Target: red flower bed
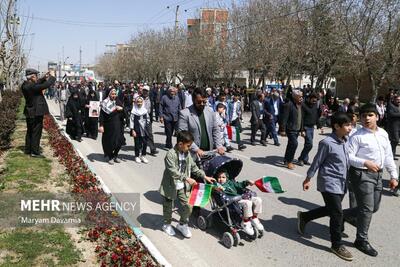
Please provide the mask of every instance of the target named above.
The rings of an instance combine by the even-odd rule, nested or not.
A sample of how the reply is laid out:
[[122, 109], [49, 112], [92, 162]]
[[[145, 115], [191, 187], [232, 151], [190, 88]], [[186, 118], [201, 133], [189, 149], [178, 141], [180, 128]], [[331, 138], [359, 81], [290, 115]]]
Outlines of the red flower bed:
[[[96, 250], [97, 255], [102, 266], [144, 266], [148, 267], [157, 265], [146, 249], [135, 237], [132, 231], [120, 216], [114, 212], [108, 211], [97, 211], [93, 210], [86, 213], [86, 220], [90, 222], [93, 227], [89, 228], [87, 235], [90, 240], [97, 243]], [[96, 177], [89, 169], [83, 160], [77, 154], [72, 145], [65, 136], [61, 134], [56, 123], [52, 117], [46, 116], [44, 120], [44, 127], [47, 131], [49, 135], [49, 141], [56, 157], [65, 166], [67, 171], [71, 178], [72, 188], [72, 193], [81, 200], [101, 202], [109, 202], [110, 196], [105, 193], [99, 185], [99, 182]]]

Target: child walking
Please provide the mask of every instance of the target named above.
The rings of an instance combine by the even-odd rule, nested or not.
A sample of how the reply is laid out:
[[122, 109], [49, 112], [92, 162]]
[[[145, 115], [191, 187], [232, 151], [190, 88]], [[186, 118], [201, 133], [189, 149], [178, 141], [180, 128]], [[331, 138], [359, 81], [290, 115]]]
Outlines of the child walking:
[[135, 156], [135, 163], [148, 163], [148, 161], [145, 156], [146, 156], [147, 142], [148, 135], [146, 131], [146, 125], [150, 122], [147, 110], [144, 106], [142, 97], [137, 97], [134, 105], [131, 112], [130, 120], [130, 124], [131, 134], [134, 138]]
[[216, 109], [215, 116], [216, 114], [216, 121], [222, 137], [224, 141], [224, 146], [226, 147], [226, 151], [229, 152], [233, 150], [232, 146], [231, 146], [226, 129], [226, 107], [224, 103], [221, 102], [217, 104]]
[[317, 190], [320, 191], [325, 202], [325, 206], [311, 210], [307, 212], [298, 212], [298, 233], [304, 234], [305, 227], [308, 222], [326, 216], [330, 216], [330, 223], [331, 251], [341, 258], [348, 261], [353, 260], [353, 256], [342, 243], [343, 212], [341, 203], [346, 191], [346, 180], [349, 164], [349, 160], [346, 143], [346, 137], [350, 132], [352, 128], [351, 123], [351, 118], [345, 112], [336, 112], [331, 119], [331, 125], [333, 132], [326, 138], [320, 142], [317, 153], [307, 173], [307, 177], [303, 183], [303, 191], [308, 190], [311, 184], [311, 179], [318, 169], [317, 184]]
[[188, 131], [181, 131], [177, 133], [177, 144], [168, 151], [164, 160], [165, 164], [165, 168], [160, 188], [160, 193], [163, 197], [163, 210], [164, 224], [162, 228], [164, 232], [171, 236], [175, 236], [175, 232], [171, 224], [172, 218], [172, 210], [174, 206], [174, 202], [177, 198], [181, 206], [179, 210], [180, 218], [179, 224], [177, 224], [176, 229], [181, 232], [184, 237], [189, 238], [192, 236], [188, 226], [188, 222], [192, 211], [192, 207], [188, 203], [189, 194], [192, 186], [196, 185], [196, 180], [191, 177], [198, 177], [210, 183], [214, 182], [215, 179], [205, 176], [205, 173], [197, 167], [190, 154], [189, 151], [194, 139], [192, 134]]

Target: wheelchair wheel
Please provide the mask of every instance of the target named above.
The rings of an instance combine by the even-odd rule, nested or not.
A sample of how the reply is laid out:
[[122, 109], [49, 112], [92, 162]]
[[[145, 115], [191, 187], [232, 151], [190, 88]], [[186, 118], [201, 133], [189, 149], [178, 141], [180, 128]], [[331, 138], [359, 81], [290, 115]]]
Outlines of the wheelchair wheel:
[[239, 232], [238, 231], [233, 234], [234, 241], [233, 246], [236, 246], [240, 243], [241, 239]]
[[207, 229], [207, 220], [204, 216], [200, 215], [197, 219], [197, 225], [199, 229], [204, 231], [205, 230]]
[[231, 233], [227, 232], [224, 232], [223, 236], [222, 237], [222, 242], [225, 247], [229, 249], [233, 246], [234, 242], [234, 239]]

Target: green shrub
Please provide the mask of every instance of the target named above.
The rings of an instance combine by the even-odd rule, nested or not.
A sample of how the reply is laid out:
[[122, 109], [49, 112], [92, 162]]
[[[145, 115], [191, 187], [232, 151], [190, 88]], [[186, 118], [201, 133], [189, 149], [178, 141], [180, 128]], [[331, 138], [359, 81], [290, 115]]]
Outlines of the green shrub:
[[13, 91], [7, 90], [2, 93], [2, 100], [0, 103], [0, 153], [6, 149], [10, 148], [11, 139], [11, 135], [15, 128], [17, 116], [18, 109], [22, 95], [20, 91]]

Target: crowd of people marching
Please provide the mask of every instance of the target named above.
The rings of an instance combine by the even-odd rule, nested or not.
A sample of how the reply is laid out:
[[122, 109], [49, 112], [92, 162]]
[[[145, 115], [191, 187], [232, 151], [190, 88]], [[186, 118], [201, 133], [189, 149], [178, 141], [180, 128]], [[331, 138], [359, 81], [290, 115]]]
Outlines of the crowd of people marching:
[[[192, 186], [197, 181], [188, 176], [189, 168], [200, 176], [200, 180], [215, 181], [214, 177], [206, 177], [196, 166], [208, 150], [222, 155], [233, 150], [233, 143], [237, 144], [237, 150], [247, 149], [241, 137], [244, 110], [250, 112], [250, 144], [266, 146], [269, 138], [272, 145], [280, 146], [280, 136], [287, 136], [287, 146], [283, 157], [285, 166], [291, 170], [298, 166], [310, 165], [303, 187], [304, 191], [309, 188], [313, 176], [318, 171], [317, 188], [322, 194], [326, 206], [311, 211], [298, 213], [298, 232], [303, 234], [308, 221], [325, 216], [330, 216], [330, 230], [333, 253], [346, 260], [353, 260], [352, 254], [343, 246], [341, 239], [344, 233], [344, 220], [358, 227], [354, 246], [367, 255], [377, 256], [378, 252], [368, 243], [368, 231], [373, 213], [378, 210], [382, 192], [382, 172], [385, 167], [390, 175], [390, 185], [394, 195], [399, 196], [398, 173], [394, 160], [398, 160], [395, 150], [399, 142], [400, 120], [400, 94], [392, 89], [386, 96], [379, 96], [376, 102], [361, 105], [358, 98], [340, 100], [329, 90], [315, 90], [308, 85], [301, 88], [271, 88], [249, 91], [244, 88], [221, 86], [199, 88], [180, 86], [175, 87], [166, 84], [124, 83], [117, 81], [112, 83], [72, 82], [55, 82], [54, 74], [50, 73], [38, 80], [36, 70], [28, 69], [26, 73], [28, 81], [23, 84], [22, 89], [26, 100], [27, 132], [26, 153], [39, 157], [39, 144], [41, 133], [41, 121], [48, 110], [39, 109], [44, 99], [42, 90], [47, 88], [46, 97], [55, 99], [60, 109], [60, 120], [66, 123], [66, 132], [74, 139], [81, 142], [84, 135], [97, 140], [98, 132], [102, 133], [102, 145], [105, 157], [110, 165], [120, 162], [117, 155], [122, 146], [126, 144], [124, 134], [127, 130], [134, 139], [135, 162], [148, 164], [147, 149], [152, 156], [158, 154], [152, 131], [152, 123], [157, 120], [165, 126], [165, 148], [169, 150], [165, 159], [166, 164], [160, 191], [164, 199], [164, 232], [174, 235], [171, 220], [172, 202], [178, 197], [184, 208], [178, 229], [186, 238], [191, 236], [187, 223], [191, 210], [184, 195], [185, 182]], [[308, 157], [313, 145], [315, 127], [323, 133], [323, 127], [332, 127], [332, 133], [319, 143], [317, 154], [312, 161]], [[262, 228], [255, 213], [242, 223]], [[342, 211], [341, 201], [349, 188], [350, 208]], [[305, 139], [304, 146], [299, 157], [295, 159], [299, 135]], [[98, 103], [98, 109], [92, 107], [92, 103]], [[257, 142], [257, 133], [260, 129], [261, 134]], [[218, 179], [226, 178], [224, 172]], [[173, 136], [177, 136], [177, 142], [173, 142]], [[192, 157], [186, 156], [189, 151]]]

